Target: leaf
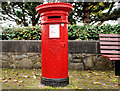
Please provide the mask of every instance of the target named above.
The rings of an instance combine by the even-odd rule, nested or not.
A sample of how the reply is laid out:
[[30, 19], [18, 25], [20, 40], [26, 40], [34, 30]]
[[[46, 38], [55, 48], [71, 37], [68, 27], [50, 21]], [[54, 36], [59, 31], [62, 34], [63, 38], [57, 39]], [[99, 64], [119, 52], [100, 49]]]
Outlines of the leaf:
[[99, 74], [95, 72], [91, 72], [95, 75], [98, 76]]
[[17, 80], [13, 80], [14, 84], [15, 83], [19, 82]]
[[18, 83], [23, 83], [23, 81], [18, 81]]
[[27, 75], [22, 76], [25, 78], [29, 78], [29, 76]]
[[104, 84], [102, 85], [106, 86], [108, 85]]
[[9, 81], [6, 79], [1, 81], [4, 82], [2, 83], [7, 82]]
[[7, 73], [7, 71], [3, 72], [6, 73]]
[[37, 76], [41, 76], [41, 74], [39, 73], [37, 74], [35, 75]]
[[100, 84], [100, 82], [93, 82], [93, 84], [94, 84], [97, 85], [95, 84]]
[[34, 74], [33, 78], [36, 79], [37, 78]]
[[102, 72], [102, 74], [105, 74], [105, 72]]
[[36, 74], [33, 70], [32, 74]]

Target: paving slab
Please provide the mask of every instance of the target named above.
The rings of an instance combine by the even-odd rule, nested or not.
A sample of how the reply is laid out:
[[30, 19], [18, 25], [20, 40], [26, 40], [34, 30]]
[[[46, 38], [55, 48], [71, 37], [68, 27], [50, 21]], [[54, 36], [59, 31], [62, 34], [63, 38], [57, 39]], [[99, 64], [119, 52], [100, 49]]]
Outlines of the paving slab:
[[0, 82], [2, 82], [2, 89], [111, 89], [118, 90], [119, 88], [118, 84], [117, 86], [118, 81], [118, 77], [114, 75], [114, 71], [112, 70], [104, 71], [88, 70], [84, 71], [78, 70], [69, 70], [69, 85], [68, 85], [64, 87], [54, 87], [46, 86], [40, 83], [41, 71], [41, 69], [11, 69], [3, 68], [2, 71], [2, 78], [0, 78]]

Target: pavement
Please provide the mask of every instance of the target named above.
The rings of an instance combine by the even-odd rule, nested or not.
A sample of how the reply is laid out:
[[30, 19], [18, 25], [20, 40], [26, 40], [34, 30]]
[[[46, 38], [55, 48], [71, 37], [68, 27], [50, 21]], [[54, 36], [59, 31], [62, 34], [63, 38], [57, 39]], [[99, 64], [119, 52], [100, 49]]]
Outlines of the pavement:
[[41, 71], [41, 69], [14, 69], [2, 68], [2, 77], [0, 78], [0, 82], [2, 82], [2, 89], [97, 89], [95, 90], [99, 89], [103, 90], [108, 89], [118, 90], [120, 87], [119, 85], [118, 87], [118, 77], [114, 75], [114, 70], [103, 71], [89, 70], [84, 71], [82, 70], [69, 70], [69, 84], [67, 86], [63, 87], [54, 87], [46, 86], [40, 83]]

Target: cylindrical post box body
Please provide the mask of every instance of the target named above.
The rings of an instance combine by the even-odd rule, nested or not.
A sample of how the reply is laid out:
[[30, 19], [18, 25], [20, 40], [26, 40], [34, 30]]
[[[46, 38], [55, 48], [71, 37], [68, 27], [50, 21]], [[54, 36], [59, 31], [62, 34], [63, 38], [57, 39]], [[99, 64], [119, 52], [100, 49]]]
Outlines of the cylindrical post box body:
[[41, 14], [41, 49], [42, 68], [42, 72], [41, 83], [46, 84], [44, 85], [57, 86], [63, 86], [69, 83], [68, 70], [68, 11], [69, 13], [72, 9], [72, 5], [67, 3], [47, 3], [49, 4], [44, 4], [37, 7], [36, 6], [36, 11], [40, 14]]

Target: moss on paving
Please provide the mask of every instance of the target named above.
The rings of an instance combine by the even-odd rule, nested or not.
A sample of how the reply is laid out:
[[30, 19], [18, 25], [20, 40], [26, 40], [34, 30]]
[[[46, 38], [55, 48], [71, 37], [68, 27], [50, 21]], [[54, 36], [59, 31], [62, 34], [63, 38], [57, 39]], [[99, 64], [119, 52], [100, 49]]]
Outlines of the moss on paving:
[[69, 70], [69, 80], [70, 84], [64, 87], [55, 87], [45, 86], [41, 84], [40, 83], [41, 70], [39, 69], [9, 69], [3, 68], [2, 71], [2, 75], [3, 75], [1, 80], [0, 80], [2, 83], [2, 88], [5, 89], [118, 89], [117, 81], [118, 81], [116, 76], [114, 75], [114, 71], [96, 71], [94, 70], [95, 71], [86, 70], [88, 71], [73, 70]]

